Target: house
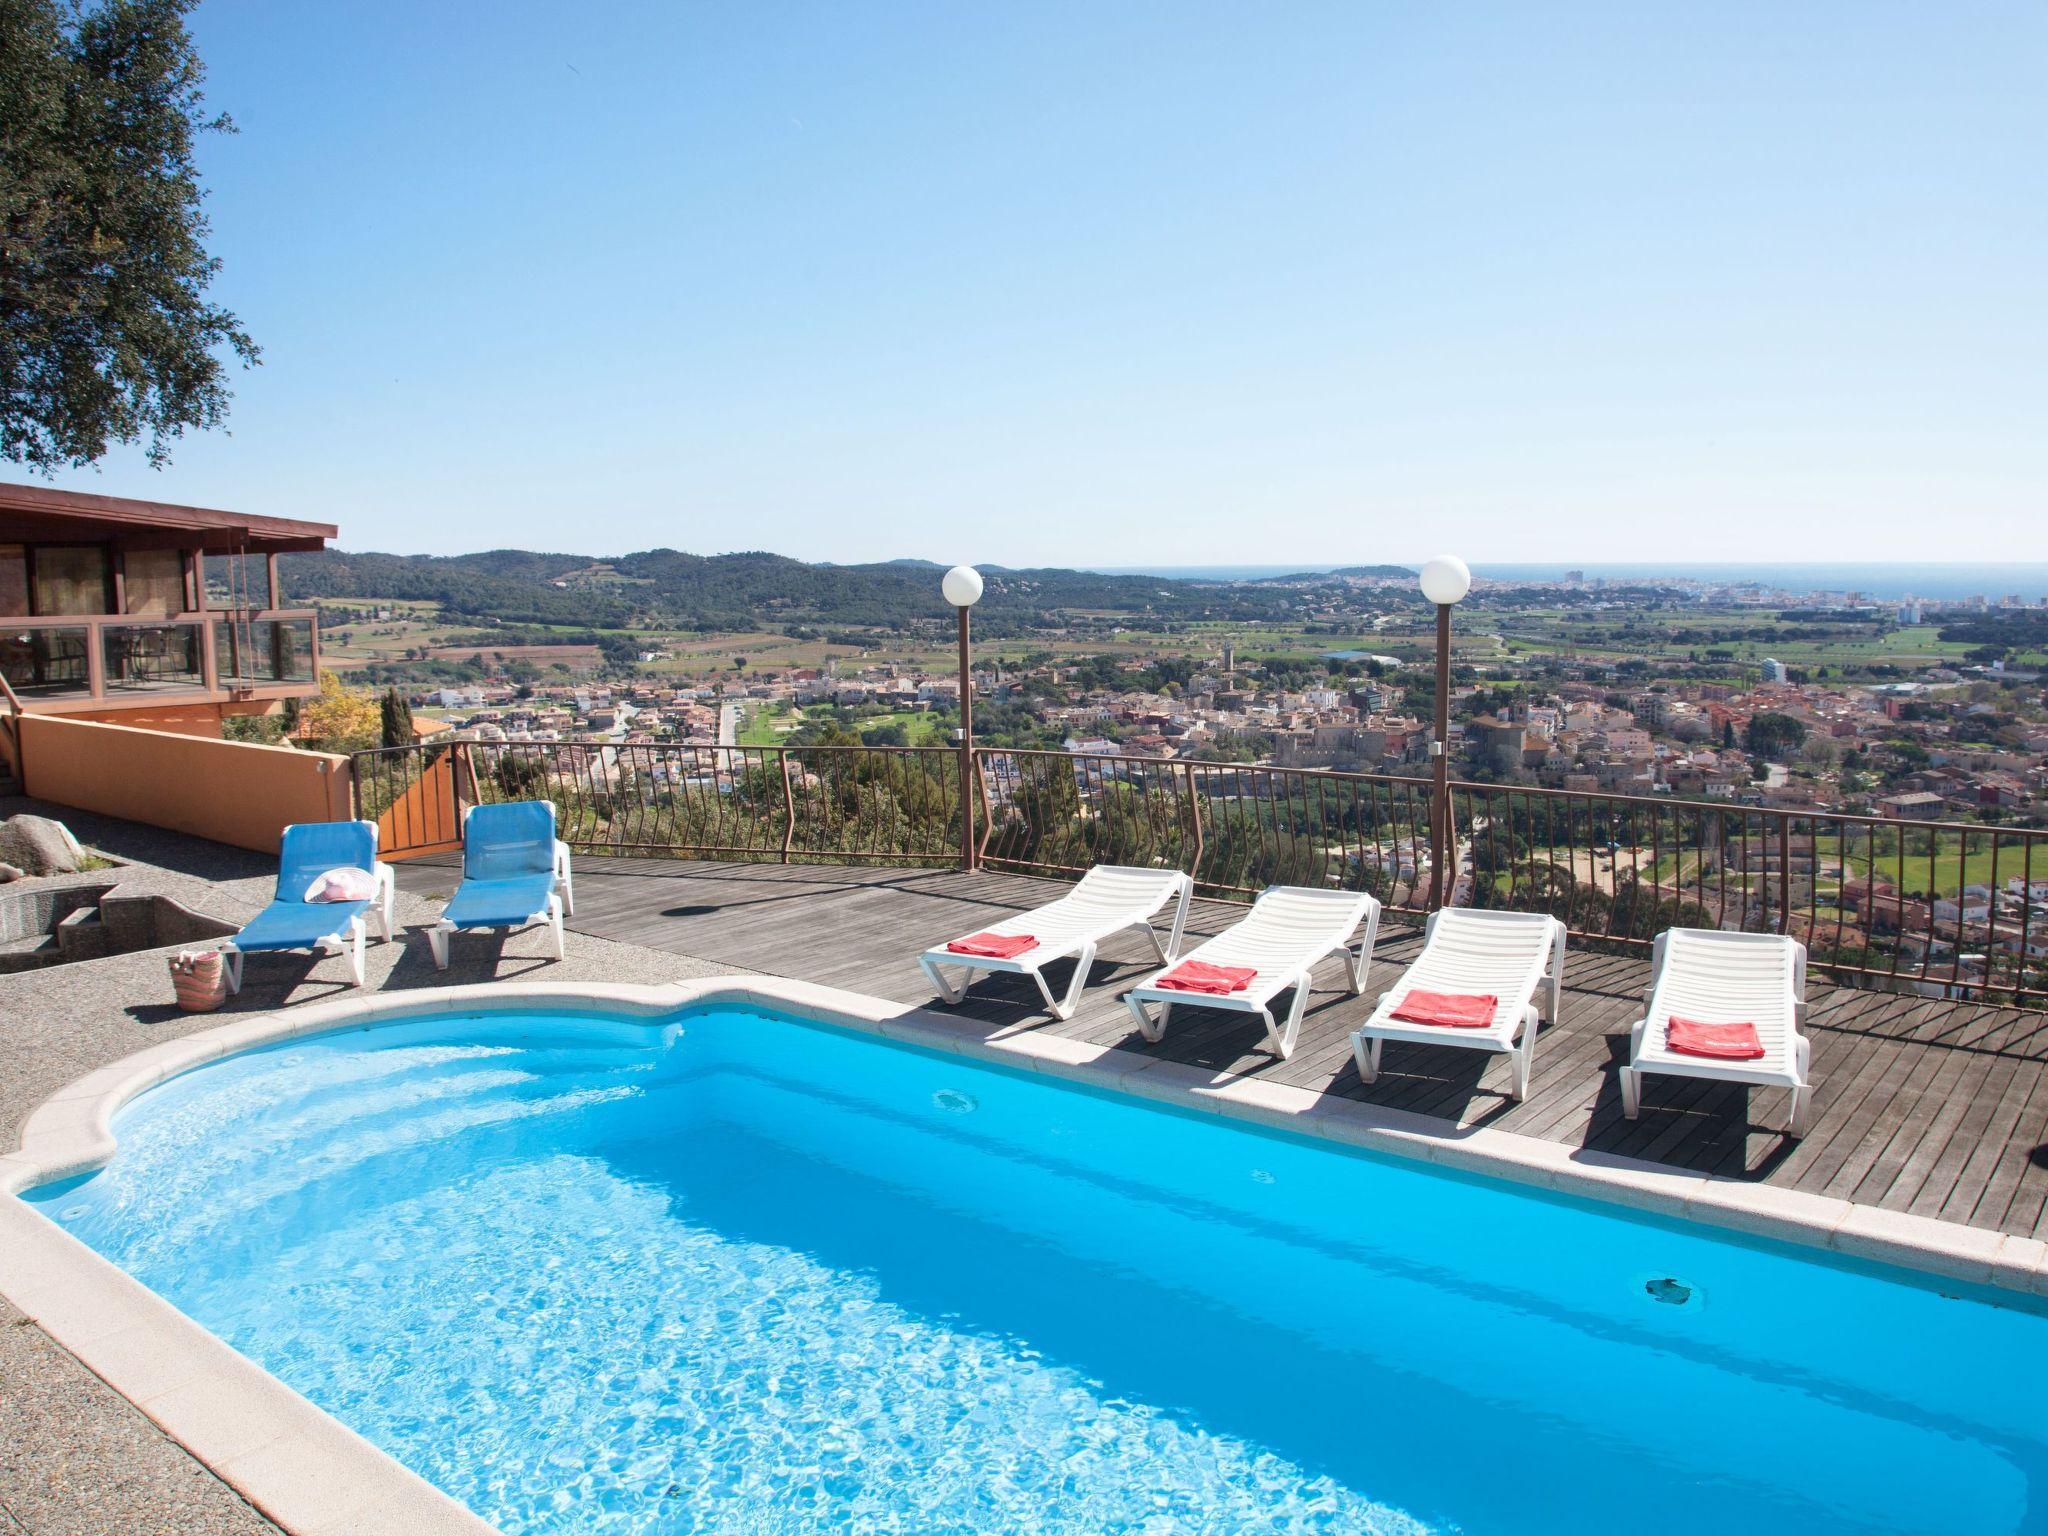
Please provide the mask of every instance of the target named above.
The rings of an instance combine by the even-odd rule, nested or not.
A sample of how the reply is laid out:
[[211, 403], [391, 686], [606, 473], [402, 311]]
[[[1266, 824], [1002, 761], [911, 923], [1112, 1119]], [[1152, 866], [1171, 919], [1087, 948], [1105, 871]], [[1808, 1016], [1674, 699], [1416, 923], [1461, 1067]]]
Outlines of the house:
[[283, 608], [277, 577], [278, 554], [322, 549], [338, 530], [331, 525], [15, 484], [0, 484], [0, 675], [24, 711], [218, 737], [225, 717], [274, 713], [285, 701], [318, 693], [319, 637], [315, 610]]
[[1941, 820], [1947, 804], [1941, 795], [1926, 791], [1914, 791], [1879, 798], [1876, 803], [1879, 814], [1887, 819], [1929, 821]]

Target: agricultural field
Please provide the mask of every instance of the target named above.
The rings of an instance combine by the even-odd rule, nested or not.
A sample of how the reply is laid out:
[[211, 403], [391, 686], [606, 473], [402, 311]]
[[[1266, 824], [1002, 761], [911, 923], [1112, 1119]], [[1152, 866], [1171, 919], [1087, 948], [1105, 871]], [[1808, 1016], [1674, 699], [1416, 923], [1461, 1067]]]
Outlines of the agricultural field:
[[[343, 602], [321, 601], [312, 604], [318, 611], [323, 665], [342, 671], [380, 662], [395, 662], [421, 647], [433, 650], [474, 626], [452, 624], [440, 619], [438, 606], [432, 603], [363, 599]], [[366, 610], [389, 610], [390, 618], [360, 620], [342, 616]]]
[[[1984, 834], [1969, 834], [1966, 840], [1950, 834], [1932, 842], [1925, 834], [1906, 833], [1906, 855], [1902, 866], [1894, 840], [1872, 856], [1859, 840], [1853, 842], [1846, 866], [1854, 879], [1874, 875], [1910, 894], [1952, 896], [1970, 885], [2004, 885], [2005, 881], [2028, 872], [2023, 850], [2008, 842], [1994, 851], [1989, 828]], [[1817, 839], [1817, 851], [1823, 870], [1841, 867], [1842, 861], [1838, 838]], [[2034, 879], [2048, 875], [2048, 865], [2037, 855], [2031, 874]]]
[[[1452, 637], [1459, 663], [1479, 667], [1533, 657], [1663, 660], [1725, 666], [1731, 680], [1749, 676], [1767, 655], [1800, 670], [1855, 674], [1883, 665], [1909, 673], [1930, 665], [1963, 663], [1971, 646], [1942, 640], [1931, 624], [1879, 633], [1880, 626], [1747, 610], [1660, 609], [1596, 611], [1488, 606], [1461, 611]], [[1119, 614], [1069, 614], [1074, 626], [1031, 635], [976, 638], [976, 660], [1014, 665], [1029, 657], [1216, 658], [1227, 644], [1245, 661], [1312, 665], [1332, 651], [1359, 651], [1394, 657], [1405, 665], [1427, 665], [1435, 648], [1432, 628], [1411, 613], [1358, 617], [1340, 634], [1330, 625], [1243, 621], [1117, 624]], [[823, 668], [834, 660], [847, 670], [887, 663], [917, 671], [951, 671], [956, 653], [947, 627], [925, 621], [902, 629], [842, 632], [839, 643], [759, 628], [706, 632], [641, 629], [613, 631], [660, 658], [637, 669], [642, 676], [679, 683], [799, 668]], [[339, 669], [403, 661], [425, 649], [435, 660], [460, 662], [501, 651], [547, 669], [560, 662], [580, 672], [596, 665], [586, 646], [558, 656], [548, 638], [560, 634], [563, 647], [592, 638], [586, 626], [528, 624], [507, 631], [531, 646], [482, 642], [488, 624], [448, 621], [432, 603], [363, 598], [322, 600], [323, 654]], [[386, 619], [358, 620], [339, 617], [369, 609], [389, 611]], [[2048, 657], [2014, 656], [2015, 665], [2045, 663]]]
[[[1940, 640], [1938, 628], [1926, 624], [1878, 634], [1846, 633], [1837, 637], [1813, 638], [1803, 632], [1827, 628], [1855, 631], [1860, 627], [1818, 619], [1785, 620], [1777, 614], [1725, 610], [1619, 613], [1561, 613], [1538, 610], [1500, 615], [1497, 621], [1508, 649], [1515, 654], [1567, 654], [1608, 659], [1723, 660], [1748, 669], [1769, 656], [1794, 667], [1858, 670], [1884, 664], [1907, 669], [1962, 662], [1973, 647], [1965, 643]], [[1730, 631], [1743, 631], [1741, 638], [1728, 638]]]
[[[773, 746], [779, 744], [808, 721], [831, 719], [835, 713], [831, 707], [815, 706], [800, 710], [779, 704], [749, 713], [737, 734], [737, 744], [741, 746]], [[888, 711], [855, 718], [851, 728], [864, 734], [882, 727], [900, 725], [905, 733], [907, 746], [946, 745], [946, 732], [933, 714], [917, 711]]]

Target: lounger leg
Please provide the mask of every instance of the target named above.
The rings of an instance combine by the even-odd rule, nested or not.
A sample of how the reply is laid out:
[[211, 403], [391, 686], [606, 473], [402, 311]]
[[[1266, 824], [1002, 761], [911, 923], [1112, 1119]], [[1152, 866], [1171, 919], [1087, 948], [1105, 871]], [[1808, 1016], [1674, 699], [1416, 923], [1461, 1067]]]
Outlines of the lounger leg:
[[[1080, 1005], [1097, 950], [1093, 943], [1083, 947], [1076, 958], [1074, 971], [1064, 1002], [1053, 1003], [1048, 992], [1048, 1001], [1056, 1018], [1062, 1021], [1071, 1019]], [[1041, 973], [1041, 989], [1045, 990]]]
[[1310, 992], [1309, 977], [1304, 973], [1295, 985], [1293, 998], [1288, 1010], [1284, 1031], [1276, 1031], [1270, 1007], [1260, 1010], [1265, 1022], [1269, 1040], [1282, 1060], [1290, 1059], [1294, 1049]]
[[1350, 992], [1355, 996], [1363, 993], [1376, 941], [1377, 927], [1379, 919], [1379, 909], [1376, 905], [1368, 911], [1361, 943], [1354, 957], [1348, 950]]
[[366, 984], [365, 957], [365, 947], [367, 932], [367, 924], [361, 915], [351, 919], [347, 952], [353, 985], [359, 989]]
[[1192, 878], [1183, 877], [1175, 902], [1174, 915], [1170, 935], [1162, 959], [1162, 963], [1171, 963], [1178, 955], [1182, 946], [1187, 918], [1194, 885]]
[[238, 995], [241, 989], [244, 955], [238, 950], [231, 949], [223, 951], [224, 973], [229, 995]]
[[958, 1005], [964, 1000], [971, 971], [963, 967], [960, 983], [956, 984], [949, 982], [942, 968], [928, 956], [920, 956], [919, 966], [938, 994], [941, 1001], [948, 1005]]
[[1794, 1139], [1802, 1138], [1808, 1131], [1810, 1124], [1812, 1089], [1811, 1084], [1794, 1089], [1789, 1127], [1789, 1136]]
[[1809, 1078], [1810, 1044], [1802, 1035], [1795, 1043], [1795, 1063], [1801, 1084], [1793, 1091], [1789, 1129], [1790, 1136], [1795, 1139], [1805, 1136], [1810, 1124], [1813, 1089]]
[[1167, 964], [1170, 960], [1169, 950], [1149, 920], [1137, 925], [1146, 936], [1160, 964]]
[[[1625, 1064], [1617, 1070], [1625, 1118], [1633, 1121], [1639, 1117], [1641, 1105], [1641, 1070], [1631, 1064]], [[1648, 1020], [1636, 1022], [1631, 1031], [1629, 1054], [1631, 1063], [1639, 1056]]]
[[1549, 973], [1543, 988], [1547, 995], [1548, 1008], [1545, 1017], [1553, 1026], [1559, 1022], [1562, 983], [1566, 954], [1567, 933], [1561, 922], [1556, 929]]
[[1533, 1007], [1525, 1018], [1521, 1038], [1514, 1053], [1514, 1079], [1512, 1098], [1518, 1102], [1525, 1100], [1529, 1089], [1539, 1031], [1539, 1019]]
[[565, 857], [561, 862], [559, 874], [559, 886], [565, 915], [574, 915], [573, 890], [573, 875], [568, 861]]
[[448, 967], [450, 955], [449, 947], [453, 929], [445, 923], [438, 923], [428, 929], [427, 934], [433, 959], [438, 969], [444, 970]]
[[1134, 996], [1126, 996], [1127, 1005], [1137, 1024], [1142, 1037], [1149, 1043], [1158, 1043], [1162, 1040], [1173, 1004], [1161, 1002], [1157, 1004], [1158, 1011], [1156, 1019], [1149, 1013], [1145, 1004]]
[[1360, 1033], [1353, 1036], [1354, 1057], [1359, 1075], [1362, 1081], [1369, 1084], [1376, 1081], [1380, 1071], [1381, 1053], [1385, 1042], [1377, 1037], [1369, 1037]]
[[558, 962], [565, 959], [565, 940], [563, 920], [563, 905], [559, 896], [549, 895], [549, 921], [553, 935], [554, 957]]
[[1064, 1001], [1055, 997], [1041, 968], [1029, 972], [1039, 990], [1049, 1013], [1056, 1019], [1063, 1021], [1069, 1019], [1078, 1006], [1096, 951], [1095, 946], [1091, 944], [1083, 947], [1075, 956], [1075, 970]]
[[393, 936], [393, 906], [395, 894], [395, 876], [389, 865], [379, 864], [377, 871], [377, 884], [381, 898], [375, 908], [379, 916], [381, 941], [388, 943]]

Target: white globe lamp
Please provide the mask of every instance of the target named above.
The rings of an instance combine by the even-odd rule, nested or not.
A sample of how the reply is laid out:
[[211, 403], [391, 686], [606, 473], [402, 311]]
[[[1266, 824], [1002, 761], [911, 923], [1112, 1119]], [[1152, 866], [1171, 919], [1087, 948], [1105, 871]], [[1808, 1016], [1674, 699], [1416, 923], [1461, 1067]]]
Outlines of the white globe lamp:
[[1420, 569], [1419, 585], [1426, 600], [1441, 606], [1456, 604], [1466, 596], [1471, 586], [1471, 573], [1465, 561], [1457, 556], [1441, 555], [1428, 560]]
[[942, 591], [946, 601], [957, 608], [968, 608], [975, 604], [983, 594], [984, 582], [979, 572], [970, 565], [962, 564], [954, 567], [945, 574], [942, 583]]

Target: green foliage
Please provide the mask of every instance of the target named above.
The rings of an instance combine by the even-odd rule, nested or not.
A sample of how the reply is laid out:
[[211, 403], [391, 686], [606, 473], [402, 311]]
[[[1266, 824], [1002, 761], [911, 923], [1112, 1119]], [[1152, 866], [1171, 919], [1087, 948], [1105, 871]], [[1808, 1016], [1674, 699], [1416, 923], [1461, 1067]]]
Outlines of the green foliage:
[[381, 744], [387, 748], [411, 746], [415, 739], [412, 713], [409, 704], [393, 687], [386, 690], [380, 701]]
[[320, 675], [320, 694], [299, 705], [299, 727], [307, 745], [317, 750], [347, 753], [373, 748], [381, 738], [378, 708], [370, 696], [348, 687], [336, 674], [327, 670]]
[[1776, 761], [1782, 761], [1800, 748], [1806, 740], [1807, 728], [1803, 722], [1788, 714], [1766, 711], [1755, 714], [1751, 719], [1744, 734], [1743, 747], [1751, 754]]
[[245, 743], [274, 745], [281, 743], [291, 727], [291, 721], [284, 713], [232, 715], [222, 718], [221, 731], [223, 739]]
[[0, 454], [44, 472], [94, 462], [114, 444], [146, 442], [149, 461], [160, 466], [185, 430], [218, 427], [229, 405], [222, 350], [253, 366], [259, 353], [235, 316], [205, 298], [220, 263], [204, 249], [209, 230], [193, 155], [200, 134], [233, 131], [228, 118], [206, 114], [201, 89], [204, 72], [183, 20], [195, 0], [0, 0], [0, 365]]
[[[333, 551], [284, 555], [281, 582], [291, 599], [360, 598], [433, 602], [453, 614], [528, 624], [565, 624], [615, 630], [633, 626], [719, 631], [751, 629], [771, 616], [779, 624], [808, 620], [825, 627], [855, 624], [893, 630], [928, 622], [937, 636], [951, 617], [934, 570], [907, 561], [845, 566], [813, 564], [760, 551], [705, 557], [671, 550], [644, 551], [595, 562], [586, 556], [496, 550], [450, 558]], [[1303, 594], [1249, 584], [1227, 586], [1062, 570], [992, 571], [974, 619], [981, 634], [1025, 633], [1072, 609], [1189, 620], [1278, 620], [1302, 610]], [[864, 644], [860, 636], [828, 633], [827, 639]]]

